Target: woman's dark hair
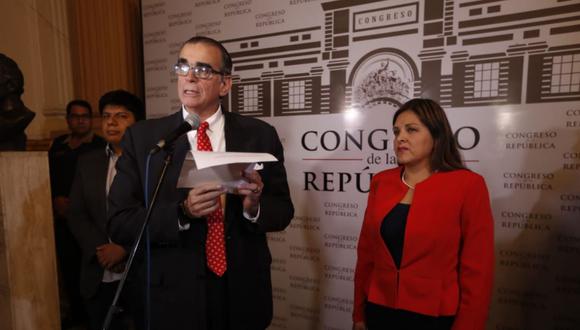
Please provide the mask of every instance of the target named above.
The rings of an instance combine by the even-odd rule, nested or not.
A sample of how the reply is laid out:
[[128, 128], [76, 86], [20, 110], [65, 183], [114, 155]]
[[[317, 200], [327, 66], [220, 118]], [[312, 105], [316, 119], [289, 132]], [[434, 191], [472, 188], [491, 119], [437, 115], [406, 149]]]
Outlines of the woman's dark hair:
[[466, 168], [462, 160], [458, 149], [456, 140], [451, 130], [450, 124], [444, 111], [439, 104], [432, 100], [416, 98], [408, 101], [399, 108], [394, 115], [392, 122], [394, 124], [399, 115], [406, 111], [410, 111], [417, 115], [420, 120], [428, 129], [433, 139], [434, 144], [430, 163], [432, 171], [448, 171]]

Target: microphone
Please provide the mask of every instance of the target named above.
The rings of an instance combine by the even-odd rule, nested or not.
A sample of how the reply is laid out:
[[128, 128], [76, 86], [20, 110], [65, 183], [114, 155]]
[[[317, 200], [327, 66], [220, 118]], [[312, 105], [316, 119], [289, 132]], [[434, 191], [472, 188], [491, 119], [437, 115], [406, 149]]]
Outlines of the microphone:
[[152, 155], [158, 152], [163, 149], [167, 146], [172, 144], [177, 139], [182, 135], [188, 132], [193, 129], [197, 129], [200, 124], [200, 119], [198, 115], [193, 113], [189, 113], [182, 124], [174, 130], [168, 134], [156, 144], [156, 146], [150, 150], [150, 154]]

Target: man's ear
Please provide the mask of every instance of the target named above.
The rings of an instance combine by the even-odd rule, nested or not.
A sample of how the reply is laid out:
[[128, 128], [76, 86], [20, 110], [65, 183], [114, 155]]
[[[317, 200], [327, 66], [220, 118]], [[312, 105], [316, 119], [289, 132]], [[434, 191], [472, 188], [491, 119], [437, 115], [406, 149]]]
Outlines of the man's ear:
[[220, 89], [220, 96], [222, 97], [228, 94], [231, 89], [232, 85], [232, 80], [231, 76], [223, 76], [221, 80]]

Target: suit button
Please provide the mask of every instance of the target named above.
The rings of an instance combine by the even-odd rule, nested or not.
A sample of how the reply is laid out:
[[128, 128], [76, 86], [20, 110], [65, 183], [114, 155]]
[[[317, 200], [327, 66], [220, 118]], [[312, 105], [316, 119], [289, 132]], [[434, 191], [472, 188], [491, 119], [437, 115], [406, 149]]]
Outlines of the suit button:
[[226, 240], [230, 240], [231, 238], [231, 237], [229, 234], [227, 237], [226, 235]]

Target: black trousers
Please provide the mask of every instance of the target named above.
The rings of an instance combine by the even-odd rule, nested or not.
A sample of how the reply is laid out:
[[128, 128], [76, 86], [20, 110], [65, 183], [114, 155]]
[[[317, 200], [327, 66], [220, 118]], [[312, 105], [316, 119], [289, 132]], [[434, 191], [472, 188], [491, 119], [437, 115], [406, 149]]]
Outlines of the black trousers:
[[[101, 282], [96, 294], [92, 297], [85, 300], [89, 321], [89, 330], [101, 330], [109, 308], [114, 298], [119, 282], [118, 281], [107, 283]], [[130, 316], [129, 309], [124, 295], [122, 292], [118, 305], [122, 311], [114, 315], [114, 317], [109, 328], [111, 330], [125, 330], [130, 328], [133, 322]]]
[[[230, 306], [228, 291], [228, 271], [221, 277], [219, 277], [207, 269], [204, 278], [205, 300], [206, 304], [205, 309], [205, 322], [203, 329], [194, 326], [191, 330], [236, 330], [240, 328], [231, 323]], [[145, 312], [143, 308], [141, 311], [141, 317], [135, 316], [136, 325], [136, 329], [143, 330], [147, 329], [145, 323]], [[145, 299], [143, 285], [139, 285], [141, 296], [132, 300], [136, 306], [144, 305]], [[151, 329], [173, 329], [166, 325], [162, 327], [158, 324], [159, 318], [164, 318], [167, 316], [161, 315]], [[192, 312], [199, 310], [192, 304]], [[156, 310], [152, 313], [158, 313], [158, 307], [154, 306]], [[183, 329], [183, 324], [175, 325]], [[264, 330], [262, 329], [251, 329], [254, 330]], [[143, 305], [138, 303], [143, 301]], [[133, 313], [134, 315], [140, 313]]]
[[385, 329], [394, 330], [448, 330], [452, 327], [455, 316], [445, 316], [435, 317], [398, 309], [393, 309], [368, 302], [366, 302], [365, 310], [366, 320], [366, 325], [369, 330], [381, 330]]
[[82, 297], [80, 293], [80, 283], [81, 251], [64, 218], [55, 216], [54, 221], [54, 229], [56, 253], [59, 276], [59, 287], [62, 294], [60, 298], [61, 319], [63, 320], [62, 328], [66, 329], [71, 326], [85, 323], [87, 319]]
[[223, 276], [219, 277], [212, 272], [211, 270], [207, 269], [206, 274], [206, 288], [207, 320], [208, 330], [229, 330], [229, 311], [227, 281], [228, 272], [226, 271]]

